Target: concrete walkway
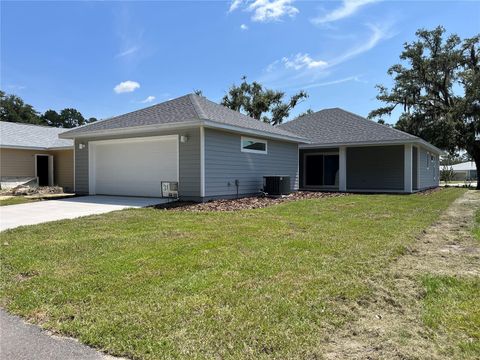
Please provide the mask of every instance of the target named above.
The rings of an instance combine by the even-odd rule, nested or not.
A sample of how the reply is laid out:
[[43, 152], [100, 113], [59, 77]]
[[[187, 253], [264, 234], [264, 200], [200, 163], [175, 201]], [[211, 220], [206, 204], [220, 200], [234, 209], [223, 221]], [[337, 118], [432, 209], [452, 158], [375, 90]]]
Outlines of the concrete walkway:
[[4, 310], [0, 310], [0, 359], [5, 360], [43, 360], [47, 359], [52, 360], [95, 360], [118, 359], [98, 352], [84, 345], [73, 339], [48, 335], [48, 333], [37, 326], [25, 323], [21, 318], [7, 314]]
[[37, 224], [56, 220], [69, 219], [96, 214], [99, 214], [129, 208], [138, 208], [160, 204], [168, 202], [168, 199], [154, 198], [131, 197], [109, 196], [87, 196], [56, 200], [41, 201], [37, 202], [5, 206], [0, 206], [0, 231], [15, 228], [20, 226]]

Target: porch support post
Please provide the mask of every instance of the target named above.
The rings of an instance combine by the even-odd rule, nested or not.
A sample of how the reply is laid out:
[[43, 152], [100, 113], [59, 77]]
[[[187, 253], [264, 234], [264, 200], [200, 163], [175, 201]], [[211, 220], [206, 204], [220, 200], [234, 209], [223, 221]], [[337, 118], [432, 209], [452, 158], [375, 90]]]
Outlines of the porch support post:
[[404, 192], [408, 193], [412, 193], [412, 182], [413, 184], [412, 177], [413, 173], [412, 168], [413, 163], [412, 159], [413, 153], [412, 144], [405, 144], [404, 147]]
[[347, 178], [346, 180], [347, 174], [346, 151], [346, 147], [344, 146], [340, 146], [339, 149], [339, 191], [344, 192], [346, 192], [347, 188], [346, 183], [347, 185]]

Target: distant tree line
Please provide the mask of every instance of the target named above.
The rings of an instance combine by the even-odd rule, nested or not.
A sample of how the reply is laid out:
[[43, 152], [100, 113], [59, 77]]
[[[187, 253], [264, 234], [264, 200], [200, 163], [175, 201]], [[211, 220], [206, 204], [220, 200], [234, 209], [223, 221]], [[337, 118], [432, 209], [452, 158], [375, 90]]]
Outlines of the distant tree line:
[[77, 110], [73, 108], [66, 108], [58, 112], [54, 110], [47, 110], [42, 114], [35, 110], [32, 105], [26, 103], [18, 96], [11, 94], [7, 94], [0, 90], [0, 121], [49, 126], [61, 128], [72, 128], [97, 121], [97, 119], [93, 117], [87, 119]]

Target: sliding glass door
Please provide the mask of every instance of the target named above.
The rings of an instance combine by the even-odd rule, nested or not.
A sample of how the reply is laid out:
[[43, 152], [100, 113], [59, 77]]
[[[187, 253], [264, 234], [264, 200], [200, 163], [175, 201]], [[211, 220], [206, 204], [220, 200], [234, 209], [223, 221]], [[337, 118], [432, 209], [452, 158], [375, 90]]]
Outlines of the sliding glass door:
[[339, 156], [337, 153], [314, 153], [310, 154], [306, 153], [304, 159], [304, 187], [338, 187]]

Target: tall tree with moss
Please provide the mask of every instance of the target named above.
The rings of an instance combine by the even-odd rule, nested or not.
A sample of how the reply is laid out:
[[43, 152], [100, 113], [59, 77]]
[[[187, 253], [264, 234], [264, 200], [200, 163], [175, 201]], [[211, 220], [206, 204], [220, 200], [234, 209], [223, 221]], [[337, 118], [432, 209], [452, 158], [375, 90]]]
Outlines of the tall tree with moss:
[[71, 108], [64, 109], [59, 113], [54, 110], [48, 110], [41, 114], [34, 109], [32, 105], [27, 104], [18, 96], [11, 94], [7, 94], [0, 90], [0, 121], [32, 124], [66, 128], [71, 128], [83, 125], [97, 121], [97, 119], [93, 117], [86, 119], [83, 116], [78, 110]]
[[244, 75], [241, 85], [233, 85], [228, 92], [223, 98], [221, 104], [233, 110], [245, 113], [251, 117], [274, 125], [280, 124], [290, 115], [290, 111], [302, 101], [308, 97], [306, 91], [301, 91], [290, 97], [290, 100], [284, 101], [285, 93], [283, 92], [265, 88], [264, 86], [257, 82], [248, 83]]
[[0, 121], [22, 123], [41, 125], [45, 124], [42, 118], [40, 117], [38, 112], [31, 105], [27, 104], [19, 97], [15, 95], [11, 94], [7, 94], [0, 90]]
[[66, 108], [59, 113], [54, 110], [47, 110], [42, 116], [42, 118], [48, 126], [67, 128], [72, 128], [94, 122], [98, 120], [94, 117], [86, 119], [83, 116], [78, 110], [71, 108]]
[[[411, 43], [406, 43], [400, 57], [402, 63], [396, 64], [389, 68], [388, 73], [393, 79], [393, 87], [389, 89], [382, 85], [377, 85], [378, 92], [377, 99], [386, 104], [368, 114], [370, 118], [380, 118], [386, 115], [390, 116], [398, 107], [401, 112], [396, 128], [421, 137], [452, 154], [460, 150], [466, 150], [476, 163], [478, 173], [480, 173], [480, 142], [477, 137], [480, 130], [480, 52], [479, 43], [480, 35], [462, 40], [459, 36], [454, 34], [447, 36], [443, 27], [440, 26], [430, 31], [422, 29], [416, 32], [417, 39]], [[476, 189], [480, 189], [480, 183]]]

